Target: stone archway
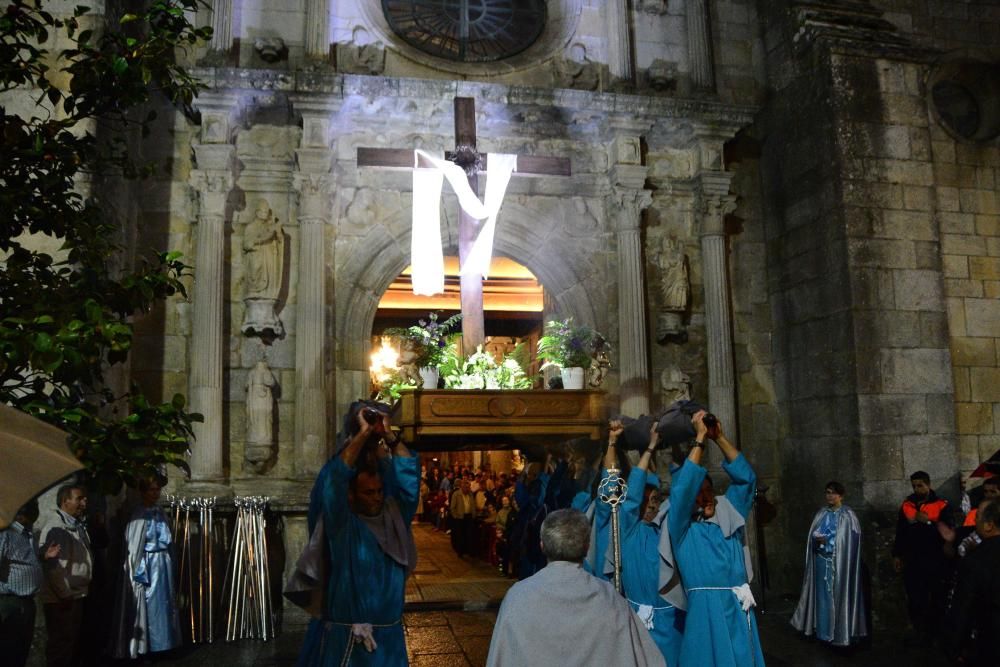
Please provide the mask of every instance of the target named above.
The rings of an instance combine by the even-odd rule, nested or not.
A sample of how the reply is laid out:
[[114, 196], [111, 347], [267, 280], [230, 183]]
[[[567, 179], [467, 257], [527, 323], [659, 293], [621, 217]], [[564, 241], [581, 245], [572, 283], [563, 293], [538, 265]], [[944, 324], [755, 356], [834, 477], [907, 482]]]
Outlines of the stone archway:
[[[369, 343], [368, 338], [382, 294], [410, 261], [410, 207], [403, 207], [371, 225], [365, 235], [352, 245], [337, 250], [348, 259], [336, 268], [335, 307], [336, 364], [337, 368], [338, 403], [345, 405], [367, 386]], [[613, 320], [607, 304], [595, 287], [602, 282], [607, 284], [607, 276], [600, 275], [599, 263], [580, 257], [571, 249], [562, 229], [565, 199], [546, 207], [550, 215], [556, 214], [559, 224], [538, 225], [538, 212], [517, 201], [506, 203], [498, 222], [493, 251], [518, 262], [532, 271], [555, 306], [553, 312], [601, 327]], [[442, 217], [442, 237], [446, 252], [457, 253], [457, 231], [454, 216]], [[588, 249], [600, 253], [603, 244], [598, 240], [588, 244]], [[603, 300], [606, 308], [599, 309], [596, 304]]]

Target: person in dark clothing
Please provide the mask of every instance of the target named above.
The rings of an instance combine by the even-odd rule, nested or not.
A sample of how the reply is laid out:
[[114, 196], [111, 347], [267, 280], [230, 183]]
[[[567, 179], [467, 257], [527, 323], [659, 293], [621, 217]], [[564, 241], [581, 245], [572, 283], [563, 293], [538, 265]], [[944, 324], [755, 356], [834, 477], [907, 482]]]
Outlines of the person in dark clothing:
[[945, 550], [946, 542], [944, 535], [954, 535], [951, 510], [946, 500], [937, 496], [931, 487], [929, 475], [922, 470], [911, 474], [912, 494], [905, 499], [899, 510], [893, 555], [895, 571], [902, 573], [910, 620], [915, 631], [928, 641], [937, 635], [944, 608], [947, 586], [950, 576], [951, 562]]
[[1000, 499], [984, 500], [978, 507], [976, 529], [983, 543], [964, 558], [959, 569], [958, 583], [946, 621], [948, 633], [948, 646], [952, 655], [964, 665], [982, 666], [995, 665], [997, 659], [996, 640], [1000, 635]]

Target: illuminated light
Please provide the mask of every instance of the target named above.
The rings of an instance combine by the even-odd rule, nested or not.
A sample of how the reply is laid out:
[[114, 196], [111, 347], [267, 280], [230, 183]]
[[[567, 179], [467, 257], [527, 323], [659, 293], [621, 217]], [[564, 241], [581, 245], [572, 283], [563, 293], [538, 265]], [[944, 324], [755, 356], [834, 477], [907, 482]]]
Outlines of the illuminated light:
[[398, 351], [394, 348], [389, 337], [381, 337], [381, 347], [370, 355], [371, 362], [370, 369], [370, 373], [372, 378], [375, 383], [381, 385], [397, 368], [397, 362], [399, 355]]

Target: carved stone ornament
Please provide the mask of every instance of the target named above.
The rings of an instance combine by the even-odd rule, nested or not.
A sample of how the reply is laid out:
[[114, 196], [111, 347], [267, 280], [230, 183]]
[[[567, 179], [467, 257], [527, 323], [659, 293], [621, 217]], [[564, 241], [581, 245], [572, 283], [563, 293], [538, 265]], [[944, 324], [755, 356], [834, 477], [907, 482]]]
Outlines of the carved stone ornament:
[[588, 60], [579, 61], [566, 58], [557, 58], [553, 60], [554, 68], [554, 82], [556, 87], [589, 91], [596, 90], [600, 83], [601, 68], [599, 64]]
[[668, 406], [680, 400], [690, 400], [690, 377], [682, 371], [676, 366], [670, 365], [661, 372], [660, 380], [661, 406]]
[[283, 40], [279, 37], [259, 37], [254, 40], [254, 49], [258, 56], [266, 63], [274, 63], [286, 59], [288, 55], [288, 49]]
[[336, 43], [336, 67], [339, 72], [343, 73], [369, 75], [382, 75], [385, 65], [385, 47], [381, 41], [360, 44], [355, 42]]
[[245, 314], [241, 332], [247, 335], [255, 335], [264, 338], [277, 338], [284, 334], [283, 326], [275, 311], [276, 306], [283, 279], [284, 235], [283, 229], [273, 213], [267, 200], [260, 198], [255, 209], [253, 218], [244, 229], [242, 245], [244, 257]]
[[249, 374], [246, 385], [246, 413], [247, 427], [244, 457], [249, 468], [258, 473], [263, 472], [264, 467], [274, 454], [274, 390], [277, 386], [277, 381], [266, 362], [262, 360], [257, 362]]

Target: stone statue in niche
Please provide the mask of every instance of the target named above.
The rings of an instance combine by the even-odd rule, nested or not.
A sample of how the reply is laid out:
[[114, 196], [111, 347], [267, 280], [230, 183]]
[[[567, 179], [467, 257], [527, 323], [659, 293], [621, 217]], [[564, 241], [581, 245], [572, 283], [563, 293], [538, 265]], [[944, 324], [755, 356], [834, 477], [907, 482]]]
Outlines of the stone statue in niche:
[[600, 66], [587, 58], [586, 48], [580, 44], [574, 44], [565, 57], [554, 59], [554, 71], [555, 86], [563, 88], [570, 88], [591, 91], [597, 89], [600, 82]]
[[272, 458], [274, 451], [273, 427], [274, 421], [274, 391], [277, 386], [277, 382], [266, 361], [262, 360], [257, 362], [249, 374], [246, 385], [246, 419], [247, 427], [244, 458], [251, 469], [261, 473], [267, 462]]
[[672, 337], [682, 336], [685, 332], [683, 325], [683, 315], [687, 308], [690, 288], [687, 263], [683, 242], [672, 235], [663, 236], [660, 253], [656, 256], [655, 261], [660, 271], [660, 284], [661, 306], [657, 324], [657, 337], [661, 342]]
[[247, 335], [256, 335], [266, 338], [280, 337], [284, 332], [282, 323], [274, 311], [283, 280], [284, 234], [281, 224], [274, 215], [267, 200], [259, 199], [251, 220], [244, 228], [242, 246], [244, 256], [245, 316], [241, 331]]
[[336, 67], [339, 72], [345, 73], [371, 75], [380, 75], [384, 71], [385, 61], [385, 51], [384, 44], [380, 41], [371, 41], [367, 30], [361, 27], [356, 27], [353, 32], [351, 43], [336, 43]]
[[683, 400], [690, 400], [690, 377], [682, 371], [677, 366], [669, 365], [661, 372], [660, 379], [661, 405], [665, 408], [678, 401]]

